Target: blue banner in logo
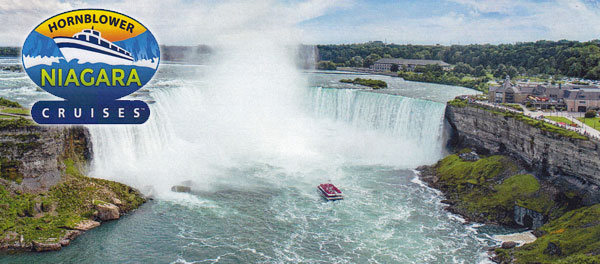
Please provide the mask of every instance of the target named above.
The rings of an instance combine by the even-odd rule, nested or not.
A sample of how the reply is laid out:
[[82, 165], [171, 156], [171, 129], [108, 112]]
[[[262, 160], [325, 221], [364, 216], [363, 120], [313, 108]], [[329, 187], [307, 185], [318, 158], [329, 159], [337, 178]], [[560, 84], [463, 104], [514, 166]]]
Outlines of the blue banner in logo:
[[148, 105], [145, 102], [137, 100], [115, 100], [110, 101], [91, 103], [87, 104], [78, 102], [68, 101], [39, 101], [34, 104], [31, 110], [31, 115], [34, 121], [40, 124], [143, 124], [149, 117], [150, 113]]

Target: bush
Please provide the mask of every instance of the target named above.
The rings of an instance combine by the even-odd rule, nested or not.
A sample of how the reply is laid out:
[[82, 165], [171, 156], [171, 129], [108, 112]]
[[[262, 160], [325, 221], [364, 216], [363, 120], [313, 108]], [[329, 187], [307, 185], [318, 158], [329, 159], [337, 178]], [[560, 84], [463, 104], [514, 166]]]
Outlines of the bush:
[[374, 89], [378, 89], [385, 88], [387, 87], [387, 83], [385, 81], [369, 79], [355, 78], [354, 80], [348, 79], [341, 79], [340, 82], [345, 83], [350, 83], [355, 84], [372, 87]]
[[320, 61], [317, 65], [317, 69], [322, 70], [336, 70], [336, 64], [330, 61]]
[[594, 110], [588, 110], [585, 114], [585, 118], [595, 118], [597, 114], [598, 113]]
[[19, 103], [5, 99], [5, 98], [0, 97], [0, 106], [12, 107], [16, 107], [20, 108], [22, 107]]

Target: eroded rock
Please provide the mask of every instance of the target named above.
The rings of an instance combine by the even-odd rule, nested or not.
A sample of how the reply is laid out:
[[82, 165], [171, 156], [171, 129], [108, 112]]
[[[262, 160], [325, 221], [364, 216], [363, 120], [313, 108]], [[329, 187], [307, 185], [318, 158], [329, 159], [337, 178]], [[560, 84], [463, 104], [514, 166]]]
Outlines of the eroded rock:
[[115, 205], [111, 203], [100, 203], [96, 205], [96, 209], [98, 212], [98, 219], [105, 221], [117, 219], [120, 217], [119, 208]]
[[86, 231], [96, 227], [100, 226], [100, 222], [99, 222], [92, 220], [83, 220], [76, 225], [75, 225], [74, 229], [82, 231]]
[[49, 251], [55, 251], [60, 250], [62, 246], [61, 245], [59, 242], [41, 242], [33, 241], [33, 249], [38, 252]]
[[504, 249], [509, 249], [513, 248], [517, 246], [517, 243], [513, 241], [505, 241], [507, 242], [503, 242], [501, 246]]
[[176, 192], [188, 193], [191, 192], [191, 187], [188, 186], [176, 185], [171, 188], [171, 191]]

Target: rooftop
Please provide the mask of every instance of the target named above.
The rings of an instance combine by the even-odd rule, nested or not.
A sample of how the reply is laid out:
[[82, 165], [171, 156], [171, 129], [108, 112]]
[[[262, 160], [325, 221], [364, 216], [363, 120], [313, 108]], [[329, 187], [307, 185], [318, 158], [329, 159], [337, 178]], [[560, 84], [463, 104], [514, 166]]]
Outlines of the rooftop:
[[404, 65], [408, 64], [417, 65], [424, 65], [437, 64], [441, 66], [450, 66], [450, 64], [440, 60], [435, 60], [413, 59], [409, 59], [397, 58], [399, 59], [391, 58], [383, 58], [378, 60], [374, 63], [389, 64], [393, 64]]

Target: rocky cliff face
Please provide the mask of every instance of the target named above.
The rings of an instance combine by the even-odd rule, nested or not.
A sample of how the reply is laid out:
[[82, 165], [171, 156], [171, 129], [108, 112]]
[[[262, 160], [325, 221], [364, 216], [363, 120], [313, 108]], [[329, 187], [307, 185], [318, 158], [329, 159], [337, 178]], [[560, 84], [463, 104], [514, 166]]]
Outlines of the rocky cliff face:
[[78, 155], [85, 161], [91, 158], [92, 148], [87, 129], [80, 127], [43, 127], [24, 122], [19, 123], [17, 119], [10, 124], [0, 129], [0, 181], [15, 190], [32, 193], [38, 193], [46, 191], [60, 181], [65, 169], [62, 160], [71, 155]]
[[86, 170], [92, 155], [91, 139], [85, 127], [47, 127], [35, 125], [27, 119], [18, 117], [0, 118], [0, 251], [42, 251], [59, 250], [85, 231], [98, 226], [104, 221], [114, 220], [140, 206], [145, 200], [137, 190], [119, 183], [85, 176]]
[[445, 117], [452, 129], [452, 134], [450, 144], [456, 147], [470, 147], [484, 153], [509, 155], [522, 161], [533, 170], [542, 179], [551, 182], [565, 193], [570, 194], [576, 194], [581, 197], [584, 204], [592, 204], [600, 202], [600, 193], [598, 189], [600, 185], [600, 142], [593, 140], [584, 140], [545, 130], [527, 123], [526, 121], [499, 113], [482, 107], [447, 105]]

